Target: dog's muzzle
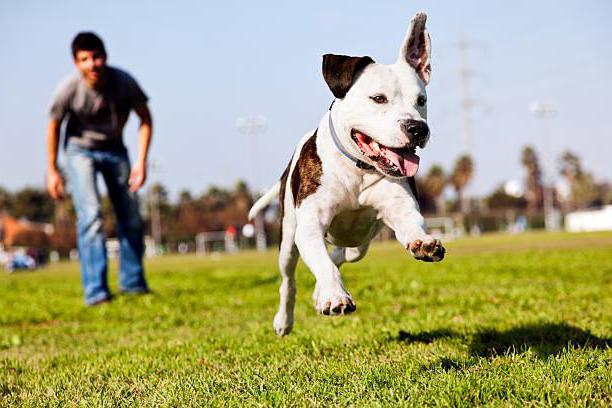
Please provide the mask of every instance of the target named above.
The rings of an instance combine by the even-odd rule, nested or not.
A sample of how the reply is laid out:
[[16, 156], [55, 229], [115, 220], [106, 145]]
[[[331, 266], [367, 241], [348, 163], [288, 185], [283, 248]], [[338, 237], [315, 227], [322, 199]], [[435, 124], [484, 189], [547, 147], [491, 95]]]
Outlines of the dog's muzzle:
[[406, 134], [407, 134], [410, 139], [410, 144], [416, 146], [423, 147], [429, 135], [429, 129], [428, 125], [423, 121], [411, 119], [405, 121], [402, 125]]

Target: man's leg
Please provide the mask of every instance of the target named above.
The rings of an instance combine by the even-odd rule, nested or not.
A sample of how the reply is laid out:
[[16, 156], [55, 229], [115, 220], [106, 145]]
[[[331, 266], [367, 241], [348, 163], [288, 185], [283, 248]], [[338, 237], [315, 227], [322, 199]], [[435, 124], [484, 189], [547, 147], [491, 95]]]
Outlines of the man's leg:
[[120, 245], [120, 259], [119, 282], [120, 289], [124, 292], [144, 293], [149, 291], [144, 275], [142, 260], [144, 251], [143, 234], [143, 222], [140, 214], [139, 201], [137, 195], [129, 190], [128, 179], [129, 181], [130, 165], [126, 151], [105, 153], [105, 157], [101, 169], [117, 219], [117, 229]]
[[85, 291], [85, 303], [92, 305], [110, 299], [110, 294], [107, 283], [107, 258], [104, 235], [100, 199], [96, 181], [96, 171], [94, 159], [84, 150], [69, 146], [66, 153], [66, 168], [69, 188], [76, 211], [77, 217], [77, 238], [81, 268], [82, 283]]

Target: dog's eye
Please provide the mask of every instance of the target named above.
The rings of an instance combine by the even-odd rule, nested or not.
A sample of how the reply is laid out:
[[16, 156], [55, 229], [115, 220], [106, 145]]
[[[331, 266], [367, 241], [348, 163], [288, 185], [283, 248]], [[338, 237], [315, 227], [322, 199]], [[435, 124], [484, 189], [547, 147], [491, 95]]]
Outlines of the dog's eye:
[[379, 104], [383, 104], [388, 102], [387, 96], [380, 94], [377, 95], [371, 96], [370, 99], [372, 99], [375, 103]]
[[417, 102], [418, 106], [424, 106], [426, 103], [426, 97], [424, 95], [420, 95], [417, 99]]

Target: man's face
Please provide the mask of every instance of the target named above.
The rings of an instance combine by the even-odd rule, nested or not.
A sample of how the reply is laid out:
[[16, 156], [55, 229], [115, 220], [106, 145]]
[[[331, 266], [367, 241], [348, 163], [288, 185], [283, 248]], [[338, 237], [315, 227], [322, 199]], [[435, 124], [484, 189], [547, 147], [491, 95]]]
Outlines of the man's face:
[[105, 72], [106, 64], [106, 56], [101, 51], [97, 50], [88, 51], [86, 50], [78, 50], [74, 60], [75, 65], [89, 85], [94, 86], [100, 83]]

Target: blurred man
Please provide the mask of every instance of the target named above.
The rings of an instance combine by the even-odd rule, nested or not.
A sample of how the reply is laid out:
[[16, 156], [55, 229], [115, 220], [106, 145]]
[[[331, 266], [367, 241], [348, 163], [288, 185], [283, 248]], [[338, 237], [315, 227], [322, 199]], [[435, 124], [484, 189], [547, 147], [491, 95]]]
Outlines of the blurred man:
[[[121, 291], [127, 293], [147, 293], [148, 289], [142, 264], [143, 248], [143, 226], [136, 193], [146, 181], [147, 157], [152, 134], [152, 119], [147, 104], [147, 97], [134, 78], [124, 71], [107, 65], [107, 55], [103, 42], [95, 33], [81, 32], [72, 41], [72, 54], [77, 71], [61, 83], [54, 96], [51, 107], [47, 134], [48, 154], [48, 166], [47, 187], [49, 194], [55, 199], [61, 199], [64, 194], [64, 183], [57, 162], [60, 128], [66, 118], [64, 146], [65, 150], [65, 161], [64, 172], [77, 214], [77, 230], [82, 279], [86, 304], [95, 305], [108, 302], [111, 297], [107, 281], [107, 260], [100, 197], [96, 182], [98, 174], [102, 174], [117, 220], [117, 228], [120, 244], [120, 260], [119, 283]], [[122, 131], [132, 109], [140, 118], [138, 155], [135, 164], [131, 166], [122, 138]]]

